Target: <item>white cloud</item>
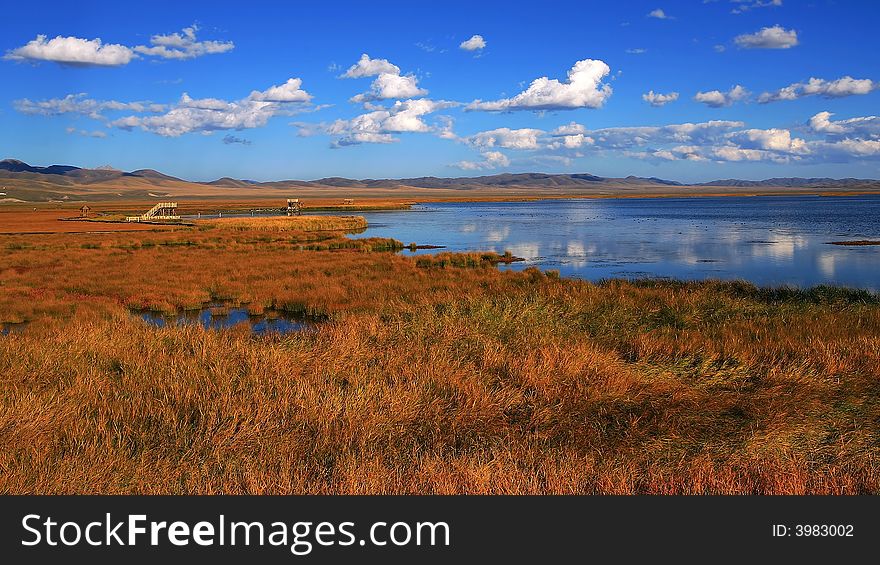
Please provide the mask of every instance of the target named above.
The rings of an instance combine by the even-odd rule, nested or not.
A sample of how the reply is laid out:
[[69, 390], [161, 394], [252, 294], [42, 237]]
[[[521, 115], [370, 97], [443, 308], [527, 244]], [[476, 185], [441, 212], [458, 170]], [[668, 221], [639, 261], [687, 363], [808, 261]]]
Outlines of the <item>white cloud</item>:
[[753, 49], [757, 48], [764, 49], [787, 49], [798, 45], [798, 39], [796, 30], [787, 30], [776, 24], [775, 26], [762, 28], [760, 31], [750, 34], [743, 34], [735, 37], [734, 42], [741, 48]]
[[731, 145], [712, 148], [709, 151], [710, 155], [719, 161], [729, 161], [733, 162], [774, 160], [778, 162], [787, 162], [787, 159], [776, 155], [771, 152], [753, 149], [745, 149]]
[[469, 51], [478, 51], [484, 49], [487, 45], [485, 39], [480, 35], [474, 35], [470, 38], [460, 43], [459, 47], [464, 50]]
[[399, 67], [384, 59], [371, 59], [368, 54], [363, 54], [358, 62], [350, 67], [340, 78], [360, 78], [373, 76], [377, 78], [372, 82], [370, 91], [351, 97], [352, 102], [365, 104], [374, 101], [380, 100], [414, 98], [427, 95], [428, 91], [419, 87], [417, 78], [412, 75], [401, 75]]
[[103, 44], [100, 38], [90, 40], [74, 37], [66, 37], [58, 36], [47, 41], [47, 35], [38, 35], [35, 39], [20, 47], [7, 52], [3, 59], [19, 61], [52, 61], [63, 65], [80, 66], [119, 66], [127, 64], [136, 56], [129, 47], [118, 44]]
[[785, 164], [810, 164], [826, 162], [848, 163], [855, 160], [880, 159], [880, 116], [870, 116], [833, 120], [830, 112], [820, 112], [809, 120], [809, 129], [804, 128], [804, 137], [794, 136], [791, 130], [783, 128], [746, 128], [744, 122], [715, 120], [706, 122], [673, 124], [662, 126], [636, 126], [616, 127], [588, 130], [575, 122], [560, 127], [546, 134], [538, 136], [536, 158], [550, 156], [576, 158], [591, 154], [600, 156], [615, 155], [661, 162], [677, 161], [754, 162]]
[[734, 14], [740, 14], [756, 8], [775, 7], [779, 7], [783, 4], [782, 0], [731, 0], [731, 2], [737, 4], [730, 12]]
[[453, 132], [454, 120], [449, 116], [438, 116], [437, 120], [440, 123], [437, 130], [437, 136], [443, 139], [457, 140], [458, 136]]
[[643, 54], [647, 52], [648, 50], [644, 48], [629, 48], [624, 51], [628, 54]]
[[563, 149], [577, 149], [586, 146], [594, 145], [595, 139], [587, 135], [587, 128], [581, 124], [573, 122], [556, 128], [550, 132], [551, 140], [545, 145], [549, 150]]
[[351, 101], [357, 103], [379, 100], [411, 98], [427, 95], [428, 91], [418, 86], [416, 77], [409, 75], [404, 76], [395, 74], [386, 73], [382, 73], [373, 81], [370, 92], [357, 95], [351, 98]]
[[867, 137], [873, 139], [880, 139], [880, 116], [873, 116], [859, 117], [836, 121], [829, 119], [835, 114], [825, 111], [813, 115], [808, 122], [810, 128], [813, 132], [827, 134], [833, 136], [850, 136]]
[[667, 19], [674, 19], [674, 18], [666, 14], [663, 9], [657, 8], [648, 13], [647, 17], [664, 20]]
[[13, 101], [13, 107], [19, 112], [29, 115], [54, 116], [65, 114], [78, 114], [98, 120], [105, 119], [103, 113], [107, 111], [130, 111], [139, 113], [164, 111], [164, 105], [147, 102], [121, 102], [113, 100], [104, 101], [89, 99], [86, 93], [70, 94], [62, 98], [56, 98], [38, 101], [33, 101], [26, 98]]
[[880, 87], [880, 83], [875, 82], [870, 79], [856, 79], [846, 76], [832, 81], [828, 81], [818, 78], [811, 78], [805, 83], [794, 83], [773, 92], [764, 92], [758, 98], [759, 103], [766, 103], [785, 100], [794, 100], [805, 96], [818, 95], [827, 98], [835, 98], [853, 95], [862, 95], [867, 94]]
[[829, 160], [841, 160], [848, 161], [852, 158], [875, 158], [880, 157], [880, 140], [848, 139], [831, 142], [820, 142], [816, 147], [821, 150], [824, 157]]
[[809, 152], [807, 145], [804, 139], [796, 138], [792, 138], [789, 130], [783, 129], [772, 128], [770, 129], [749, 129], [733, 133], [728, 136], [729, 139], [735, 142], [738, 146], [749, 149], [756, 149], [795, 154], [803, 154]]
[[503, 153], [496, 151], [488, 151], [481, 154], [483, 161], [461, 161], [453, 165], [465, 170], [477, 170], [492, 169], [509, 166], [510, 162], [508, 158]]
[[652, 106], [659, 107], [678, 100], [679, 96], [679, 92], [672, 92], [668, 94], [655, 93], [651, 90], [647, 93], [642, 95], [642, 99], [647, 102]]
[[511, 149], [539, 149], [539, 144], [538, 139], [544, 132], [538, 129], [527, 128], [519, 129], [499, 128], [494, 130], [486, 131], [478, 133], [465, 139], [466, 142], [476, 147], [484, 148], [490, 148], [499, 147]]
[[265, 126], [270, 118], [279, 115], [290, 115], [302, 110], [312, 97], [300, 89], [301, 83], [300, 79], [290, 79], [281, 86], [273, 86], [263, 91], [254, 91], [246, 98], [232, 102], [211, 98], [195, 99], [184, 93], [178, 102], [166, 113], [156, 116], [129, 116], [110, 122], [111, 126], [129, 130], [138, 127], [144, 130], [166, 137], [177, 137], [187, 133], [198, 132], [207, 133], [220, 130], [239, 130]]
[[313, 96], [301, 89], [302, 80], [298, 78], [289, 78], [283, 85], [277, 86], [273, 86], [264, 91], [253, 91], [249, 97], [252, 100], [287, 103], [292, 102], [309, 102]]
[[736, 85], [726, 92], [716, 90], [704, 92], [697, 92], [693, 100], [702, 103], [708, 106], [718, 108], [718, 107], [729, 106], [736, 102], [746, 99], [750, 93], [745, 88], [740, 85]]
[[410, 132], [415, 133], [427, 133], [434, 132], [442, 137], [451, 134], [451, 125], [448, 121], [437, 127], [428, 125], [423, 119], [425, 115], [457, 105], [456, 103], [444, 101], [434, 101], [427, 99], [418, 99], [414, 100], [397, 101], [389, 108], [381, 108], [360, 115], [348, 120], [339, 119], [327, 125], [318, 126], [323, 132], [337, 137], [333, 144], [334, 148], [365, 143], [391, 143], [399, 140], [393, 134]]
[[197, 41], [196, 34], [198, 28], [195, 24], [177, 33], [166, 35], [155, 35], [151, 37], [151, 47], [143, 46], [130, 47], [119, 44], [104, 44], [100, 38], [88, 40], [83, 38], [58, 36], [48, 40], [46, 35], [40, 35], [25, 45], [7, 52], [3, 59], [21, 61], [49, 61], [68, 66], [121, 66], [127, 64], [139, 54], [169, 59], [190, 59], [204, 55], [228, 52], [234, 48], [233, 42], [205, 41]]
[[151, 47], [143, 46], [137, 46], [132, 49], [139, 53], [169, 59], [190, 59], [209, 54], [218, 54], [228, 52], [234, 48], [234, 43], [230, 41], [226, 42], [214, 41], [197, 41], [196, 33], [199, 29], [197, 24], [183, 29], [181, 33], [176, 33], [164, 35], [160, 34], [154, 35], [150, 38]]
[[65, 131], [69, 134], [74, 134], [79, 135], [85, 137], [102, 138], [106, 138], [106, 133], [102, 131], [98, 130], [90, 131], [80, 129], [80, 130], [74, 127], [67, 127]]
[[679, 145], [668, 149], [658, 150], [644, 154], [644, 157], [651, 157], [668, 161], [684, 160], [697, 161], [705, 161], [708, 159], [701, 154], [701, 147], [692, 145]]
[[585, 132], [595, 139], [596, 146], [609, 149], [625, 149], [646, 146], [650, 144], [658, 145], [669, 144], [705, 144], [717, 139], [730, 131], [745, 126], [744, 122], [736, 121], [713, 120], [708, 122], [673, 124], [662, 126], [643, 126], [606, 128]]
[[547, 149], [577, 149], [586, 146], [591, 146], [595, 144], [595, 139], [582, 133], [575, 134], [556, 136], [554, 140], [547, 144]]
[[568, 82], [563, 83], [558, 80], [545, 77], [535, 79], [527, 89], [513, 97], [489, 102], [476, 100], [467, 106], [466, 110], [503, 111], [526, 110], [557, 110], [581, 108], [599, 108], [611, 96], [612, 90], [609, 85], [603, 85], [601, 81], [611, 72], [607, 64], [600, 60], [585, 59], [577, 62], [568, 72]]
[[344, 73], [341, 78], [360, 78], [379, 75], [384, 73], [389, 74], [400, 74], [400, 68], [385, 59], [371, 59], [368, 54], [362, 54], [361, 58]]
[[551, 132], [551, 135], [560, 136], [573, 135], [586, 133], [587, 130], [585, 126], [572, 121], [568, 124], [560, 126], [555, 129]]

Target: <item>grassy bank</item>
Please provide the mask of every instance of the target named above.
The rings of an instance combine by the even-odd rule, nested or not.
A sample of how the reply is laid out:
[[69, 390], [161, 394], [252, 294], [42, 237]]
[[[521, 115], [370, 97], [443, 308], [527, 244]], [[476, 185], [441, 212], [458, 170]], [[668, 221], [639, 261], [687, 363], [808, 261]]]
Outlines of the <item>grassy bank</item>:
[[295, 232], [336, 231], [350, 232], [367, 229], [367, 222], [362, 216], [309, 216], [283, 216], [220, 218], [209, 220], [202, 220], [197, 222], [198, 226], [207, 228], [230, 229], [242, 231], [291, 231]]
[[[428, 261], [385, 252], [381, 246], [345, 247], [342, 232], [273, 231], [247, 228], [85, 235], [9, 236], [0, 241], [0, 322], [30, 321], [24, 330], [0, 337], [0, 492], [304, 493], [880, 493], [880, 299], [872, 293], [834, 289], [760, 289], [744, 283], [608, 282], [596, 285], [537, 272], [499, 272], [493, 265], [503, 257], [445, 255]], [[211, 300], [327, 316], [312, 332], [260, 337], [241, 329], [208, 332], [197, 327], [152, 328], [130, 313], [130, 308], [192, 309]]]

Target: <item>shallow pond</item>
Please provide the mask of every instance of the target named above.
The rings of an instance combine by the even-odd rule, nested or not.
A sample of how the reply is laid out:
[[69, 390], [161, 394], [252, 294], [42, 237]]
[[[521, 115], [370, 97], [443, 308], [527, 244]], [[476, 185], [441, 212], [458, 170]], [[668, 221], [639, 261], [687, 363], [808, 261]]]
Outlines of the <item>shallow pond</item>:
[[23, 331], [27, 326], [29, 322], [18, 322], [12, 323], [6, 322], [8, 323], [0, 323], [0, 335], [9, 335], [15, 333], [19, 333]]
[[254, 334], [276, 333], [282, 334], [300, 331], [313, 327], [314, 323], [303, 318], [275, 311], [270, 311], [265, 314], [255, 315], [250, 314], [246, 308], [229, 308], [214, 305], [198, 310], [186, 310], [172, 316], [160, 312], [146, 311], [136, 312], [140, 317], [149, 324], [159, 327], [164, 327], [169, 324], [183, 325], [192, 324], [200, 325], [207, 329], [223, 329], [246, 324]]

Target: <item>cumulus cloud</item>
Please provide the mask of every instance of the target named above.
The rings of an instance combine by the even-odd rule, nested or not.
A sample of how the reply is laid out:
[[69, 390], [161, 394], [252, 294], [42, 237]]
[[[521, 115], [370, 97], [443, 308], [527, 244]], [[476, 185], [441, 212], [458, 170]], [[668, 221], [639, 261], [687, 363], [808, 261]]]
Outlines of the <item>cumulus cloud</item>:
[[121, 102], [113, 100], [104, 101], [87, 98], [87, 93], [68, 94], [65, 97], [34, 101], [26, 98], [13, 101], [13, 107], [19, 112], [27, 115], [56, 116], [64, 114], [76, 114], [99, 120], [105, 119], [104, 112], [109, 111], [130, 111], [139, 113], [150, 112], [161, 112], [165, 109], [164, 105], [144, 101], [130, 102]]
[[[813, 150], [806, 140], [792, 136], [788, 129], [740, 129], [744, 124], [740, 122], [703, 122], [705, 123], [671, 125], [638, 132], [638, 138], [623, 149], [626, 155], [637, 158], [661, 161], [706, 161], [727, 162], [764, 161], [781, 163], [798, 162], [812, 157]], [[629, 131], [621, 134], [632, 136], [637, 132]], [[632, 130], [644, 130], [649, 128], [628, 128]]]
[[880, 140], [851, 139], [847, 138], [842, 140], [829, 142], [821, 142], [815, 145], [815, 149], [821, 153], [825, 159], [833, 161], [842, 161], [847, 162], [853, 159], [866, 158], [880, 158]]
[[128, 47], [120, 44], [104, 44], [100, 38], [90, 40], [71, 36], [59, 36], [49, 40], [46, 35], [39, 35], [25, 45], [9, 51], [5, 54], [4, 59], [18, 61], [48, 61], [68, 66], [122, 66], [141, 55], [153, 56], [168, 59], [190, 59], [204, 55], [228, 52], [234, 48], [233, 42], [208, 41], [198, 41], [196, 37], [197, 25], [192, 25], [177, 33], [151, 36], [151, 47], [143, 46]]
[[712, 120], [707, 122], [672, 124], [664, 126], [639, 126], [606, 128], [585, 132], [595, 139], [597, 147], [612, 149], [624, 149], [669, 144], [706, 144], [737, 128], [742, 128], [745, 124], [740, 121]]
[[[531, 151], [533, 161], [555, 159], [566, 161], [590, 154], [599, 156], [612, 155], [662, 162], [679, 161], [713, 161], [718, 163], [759, 162], [786, 164], [809, 164], [825, 162], [851, 162], [855, 160], [880, 159], [880, 117], [870, 116], [833, 120], [833, 113], [821, 112], [812, 117], [800, 136], [785, 128], [748, 128], [743, 121], [714, 120], [705, 122], [672, 124], [663, 126], [637, 126], [613, 127], [590, 130], [581, 124], [571, 122], [547, 132], [541, 130], [500, 128], [476, 134], [461, 140], [484, 152], [504, 149]], [[490, 168], [484, 160], [458, 163], [465, 168]]]
[[736, 85], [726, 92], [722, 92], [718, 90], [703, 92], [701, 91], [696, 93], [693, 100], [715, 108], [729, 106], [736, 102], [744, 100], [748, 97], [749, 93], [745, 88], [740, 85]]
[[194, 132], [208, 133], [220, 130], [240, 130], [265, 126], [269, 119], [278, 115], [290, 115], [303, 110], [311, 99], [310, 95], [301, 89], [301, 79], [289, 79], [285, 84], [270, 87], [263, 91], [252, 91], [249, 96], [241, 100], [231, 102], [213, 98], [194, 99], [185, 92], [176, 104], [165, 113], [157, 116], [127, 116], [110, 122], [111, 126], [129, 130], [137, 128], [167, 137], [175, 137]]
[[730, 134], [728, 138], [742, 148], [772, 151], [794, 154], [803, 154], [809, 152], [805, 139], [793, 138], [790, 131], [786, 129], [770, 128], [772, 129], [748, 129]]
[[309, 102], [312, 96], [302, 89], [302, 80], [298, 78], [290, 78], [284, 84], [277, 86], [273, 86], [263, 91], [252, 91], [249, 97], [251, 100], [286, 103], [293, 102]]
[[341, 78], [360, 78], [379, 75], [384, 73], [387, 74], [400, 74], [400, 68], [385, 59], [371, 59], [368, 54], [362, 54], [361, 58], [344, 73]]
[[478, 133], [465, 139], [466, 142], [476, 147], [484, 148], [490, 148], [499, 147], [511, 149], [537, 149], [539, 146], [538, 139], [544, 132], [539, 129], [526, 128], [520, 129], [499, 128]]
[[586, 132], [587, 128], [581, 124], [580, 124], [573, 121], [568, 124], [563, 125], [556, 128], [551, 132], [551, 135], [560, 136], [582, 134]]
[[368, 103], [372, 101], [383, 100], [413, 98], [427, 95], [428, 91], [419, 87], [417, 78], [412, 75], [401, 75], [399, 67], [384, 59], [371, 59], [368, 54], [363, 54], [358, 62], [351, 66], [340, 78], [359, 78], [376, 76], [369, 91], [352, 97], [351, 101], [357, 103]]
[[100, 38], [90, 40], [74, 37], [67, 37], [59, 36], [48, 40], [46, 35], [38, 35], [35, 39], [22, 46], [7, 52], [3, 59], [18, 61], [49, 61], [71, 66], [119, 66], [128, 64], [135, 55], [131, 49], [123, 45], [117, 44], [104, 44]]
[[691, 161], [704, 161], [708, 160], [705, 156], [701, 154], [701, 147], [692, 145], [680, 145], [665, 149], [653, 150], [636, 156], [640, 158], [651, 158], [668, 161], [686, 160]]
[[476, 170], [495, 169], [501, 167], [507, 167], [510, 163], [509, 159], [502, 153], [498, 151], [488, 151], [481, 154], [483, 161], [461, 161], [453, 165], [464, 170]]
[[873, 139], [880, 139], [880, 117], [876, 116], [857, 117], [848, 119], [835, 121], [830, 118], [835, 114], [825, 111], [816, 114], [809, 119], [808, 123], [810, 130], [816, 133], [827, 134], [834, 137], [845, 136], [852, 136]]
[[442, 136], [451, 132], [451, 126], [447, 121], [439, 126], [431, 126], [424, 121], [423, 117], [439, 110], [457, 105], [452, 102], [423, 99], [396, 101], [391, 107], [378, 109], [360, 115], [348, 120], [336, 120], [328, 125], [318, 126], [323, 132], [338, 137], [331, 146], [340, 147], [368, 143], [392, 143], [399, 140], [393, 134], [406, 133], [437, 133]]
[[470, 38], [460, 43], [459, 47], [463, 50], [470, 51], [480, 51], [486, 47], [486, 42], [481, 35], [474, 35]]
[[817, 95], [827, 98], [836, 98], [854, 95], [862, 95], [867, 94], [880, 87], [880, 83], [867, 79], [856, 79], [846, 76], [832, 81], [828, 81], [818, 78], [811, 78], [805, 83], [794, 83], [773, 92], [764, 92], [758, 98], [758, 102], [763, 104], [771, 102], [796, 99], [807, 96]]
[[382, 73], [373, 81], [370, 91], [355, 96], [351, 98], [352, 102], [359, 103], [379, 100], [412, 98], [427, 95], [428, 91], [418, 86], [416, 77], [409, 75], [401, 75], [386, 73]]
[[[726, 131], [722, 128], [708, 127], [703, 124], [690, 124], [689, 128], [681, 129], [681, 125], [658, 128], [609, 128], [609, 132], [589, 132], [597, 137], [596, 147], [622, 149], [628, 156], [663, 161], [688, 160], [710, 160], [718, 162], [752, 162], [791, 163], [850, 162], [855, 159], [880, 159], [880, 118], [873, 116], [850, 118], [845, 120], [833, 121], [829, 112], [820, 112], [808, 120], [811, 132], [825, 137], [811, 140], [794, 136], [790, 130], [782, 128], [750, 129], [734, 129]], [[692, 143], [667, 146], [672, 140], [669, 133], [678, 130], [674, 137], [690, 138]], [[616, 146], [610, 146], [607, 139], [616, 137]], [[628, 143], [621, 143], [621, 139], [629, 139]], [[612, 133], [613, 129], [624, 130]], [[701, 135], [692, 135], [701, 130]]]
[[734, 41], [737, 46], [748, 49], [787, 49], [798, 45], [798, 39], [796, 30], [787, 30], [777, 24], [776, 26], [762, 28], [760, 31], [750, 34], [743, 34], [734, 38]]
[[196, 32], [200, 29], [194, 23], [192, 26], [185, 28], [179, 33], [153, 35], [150, 40], [151, 46], [137, 46], [133, 48], [136, 52], [146, 55], [155, 56], [166, 59], [190, 59], [205, 55], [224, 53], [234, 49], [234, 43], [230, 41], [225, 42], [217, 41], [197, 41]]
[[667, 15], [663, 9], [657, 8], [648, 13], [646, 17], [664, 20], [669, 19], [673, 19], [671, 16]]
[[642, 95], [642, 99], [647, 102], [652, 106], [659, 107], [678, 100], [679, 96], [679, 92], [672, 92], [667, 94], [655, 93], [652, 89], [647, 93]]
[[436, 117], [439, 124], [436, 131], [437, 136], [443, 139], [453, 140], [457, 140], [458, 136], [453, 132], [454, 120], [449, 116], [441, 116]]
[[467, 106], [465, 110], [502, 111], [527, 110], [558, 110], [582, 108], [599, 108], [611, 96], [612, 90], [610, 86], [601, 82], [611, 71], [607, 64], [600, 60], [585, 59], [577, 62], [568, 72], [568, 81], [564, 82], [546, 77], [535, 79], [526, 90], [511, 98], [486, 102], [476, 100]]

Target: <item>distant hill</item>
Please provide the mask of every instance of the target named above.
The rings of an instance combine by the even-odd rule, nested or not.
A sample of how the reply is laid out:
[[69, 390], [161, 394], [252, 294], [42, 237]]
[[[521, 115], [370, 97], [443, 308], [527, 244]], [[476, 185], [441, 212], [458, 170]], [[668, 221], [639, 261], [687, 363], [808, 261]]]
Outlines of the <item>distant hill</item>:
[[182, 182], [182, 180], [150, 169], [145, 169], [129, 172], [125, 172], [106, 165], [95, 169], [90, 169], [67, 165], [53, 165], [46, 167], [32, 166], [17, 159], [5, 159], [0, 162], [0, 178], [12, 178], [31, 175], [30, 179], [35, 178], [52, 183], [63, 184], [69, 184], [73, 182], [86, 184], [113, 180], [125, 177], [137, 177]]
[[809, 188], [841, 188], [880, 184], [879, 180], [867, 179], [845, 178], [841, 179], [825, 178], [803, 178], [793, 177], [791, 178], [774, 178], [756, 181], [733, 179], [727, 179], [695, 184], [694, 186], [717, 186], [740, 187], [786, 187]]
[[188, 194], [209, 197], [224, 197], [231, 193], [227, 189], [246, 189], [252, 196], [276, 194], [293, 191], [308, 191], [314, 194], [340, 194], [356, 196], [358, 190], [404, 192], [409, 189], [456, 191], [482, 191], [486, 193], [517, 195], [529, 190], [545, 195], [568, 194], [586, 195], [595, 194], [658, 194], [767, 193], [775, 190], [806, 190], [815, 189], [880, 191], [880, 181], [871, 179], [791, 178], [773, 178], [759, 181], [732, 179], [690, 184], [654, 177], [629, 176], [622, 178], [603, 177], [590, 174], [507, 173], [469, 177], [422, 177], [395, 179], [355, 179], [332, 177], [310, 180], [286, 180], [263, 182], [225, 177], [209, 182], [195, 182], [183, 180], [152, 169], [142, 169], [126, 172], [107, 166], [91, 169], [67, 165], [33, 166], [17, 159], [5, 159], [0, 162], [0, 179], [19, 187], [16, 197], [28, 200], [54, 200], [72, 197], [97, 199], [106, 197], [125, 198], [140, 196], [151, 198], [158, 194]]
[[233, 188], [250, 188], [259, 183], [254, 181], [234, 179], [229, 177], [224, 177], [204, 184], [215, 186]]

